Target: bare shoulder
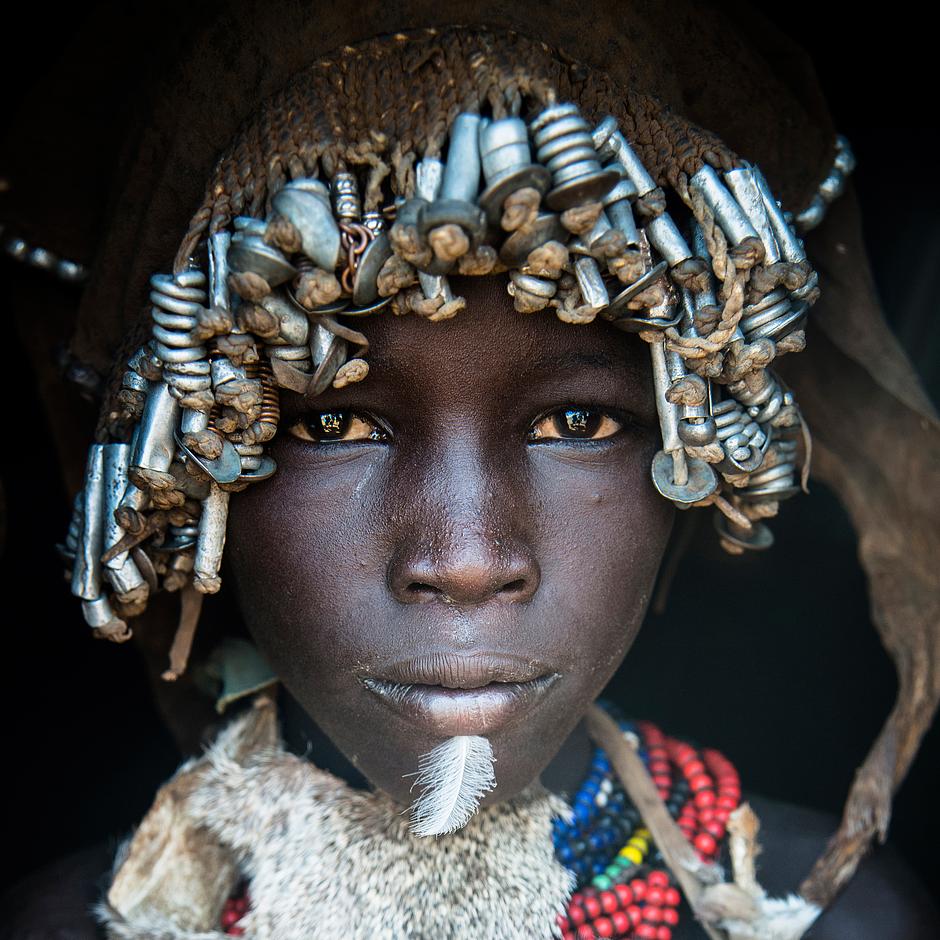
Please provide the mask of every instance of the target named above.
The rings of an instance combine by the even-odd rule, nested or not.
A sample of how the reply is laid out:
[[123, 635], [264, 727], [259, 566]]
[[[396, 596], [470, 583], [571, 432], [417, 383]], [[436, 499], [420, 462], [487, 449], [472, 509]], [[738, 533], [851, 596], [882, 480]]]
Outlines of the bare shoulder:
[[45, 866], [6, 890], [0, 898], [0, 940], [96, 940], [103, 936], [90, 912], [92, 907], [101, 897], [114, 853], [108, 845], [100, 844], [65, 857]]
[[[888, 844], [875, 849], [863, 863], [845, 891], [821, 917], [807, 935], [807, 940], [935, 940], [940, 936], [940, 914], [924, 886], [896, 851]], [[838, 820], [828, 814], [763, 798], [751, 796], [749, 801], [761, 820], [761, 840], [763, 851], [759, 859], [761, 882], [770, 894], [779, 895], [794, 891], [808, 872], [837, 826]]]

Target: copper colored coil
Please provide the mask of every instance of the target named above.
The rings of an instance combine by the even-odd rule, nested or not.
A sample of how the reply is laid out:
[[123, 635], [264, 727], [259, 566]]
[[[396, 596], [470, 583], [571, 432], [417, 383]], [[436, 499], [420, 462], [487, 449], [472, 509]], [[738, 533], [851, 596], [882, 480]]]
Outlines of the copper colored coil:
[[345, 293], [349, 294], [353, 293], [354, 279], [360, 257], [374, 236], [373, 232], [360, 223], [341, 221], [339, 225], [341, 233], [341, 245], [346, 253], [346, 265], [340, 278], [341, 285]]
[[259, 375], [262, 386], [262, 399], [260, 415], [258, 421], [262, 423], [273, 424], [276, 428], [280, 419], [280, 410], [279, 391], [274, 379], [272, 368], [269, 361], [266, 359], [259, 362]]

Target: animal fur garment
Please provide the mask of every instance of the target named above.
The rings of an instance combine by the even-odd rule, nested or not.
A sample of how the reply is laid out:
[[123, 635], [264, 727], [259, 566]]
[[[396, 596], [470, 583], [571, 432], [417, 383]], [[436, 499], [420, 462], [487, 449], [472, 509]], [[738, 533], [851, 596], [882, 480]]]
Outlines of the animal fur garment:
[[559, 935], [555, 923], [574, 887], [573, 877], [555, 858], [551, 835], [552, 819], [571, 813], [565, 802], [536, 785], [509, 801], [482, 810], [459, 832], [438, 838], [418, 838], [409, 831], [409, 817], [385, 794], [353, 790], [340, 780], [282, 749], [277, 736], [275, 706], [264, 698], [221, 734], [204, 758], [186, 765], [162, 790], [124, 853], [100, 915], [111, 937], [126, 940], [221, 940], [219, 917], [224, 903], [242, 876], [250, 883], [251, 911], [241, 923], [247, 936], [261, 940], [302, 940], [313, 936], [431, 938], [438, 940], [542, 938]]
[[415, 783], [421, 794], [411, 807], [412, 833], [418, 836], [431, 836], [451, 833], [465, 826], [477, 811], [482, 796], [496, 786], [492, 746], [484, 736], [455, 736], [442, 743], [420, 758], [418, 775]]

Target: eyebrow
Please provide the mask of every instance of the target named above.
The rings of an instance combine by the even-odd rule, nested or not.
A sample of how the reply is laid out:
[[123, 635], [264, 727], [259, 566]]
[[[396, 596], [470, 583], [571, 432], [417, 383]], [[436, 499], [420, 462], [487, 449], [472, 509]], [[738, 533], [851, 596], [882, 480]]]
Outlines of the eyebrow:
[[602, 352], [573, 351], [554, 354], [548, 354], [532, 359], [524, 368], [524, 373], [531, 373], [544, 372], [551, 373], [572, 371], [581, 367], [597, 368], [613, 371], [623, 368], [623, 362]]

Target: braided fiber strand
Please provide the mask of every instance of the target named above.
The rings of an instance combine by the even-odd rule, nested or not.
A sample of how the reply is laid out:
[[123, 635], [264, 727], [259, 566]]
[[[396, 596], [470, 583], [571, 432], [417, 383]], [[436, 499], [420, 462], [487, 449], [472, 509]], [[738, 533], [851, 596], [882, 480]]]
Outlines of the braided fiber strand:
[[376, 185], [387, 176], [392, 197], [411, 195], [414, 163], [424, 155], [439, 155], [450, 124], [458, 113], [489, 105], [497, 117], [509, 114], [524, 115], [556, 100], [575, 100], [589, 120], [613, 113], [657, 183], [677, 188], [682, 174], [691, 175], [706, 161], [723, 170], [735, 166], [736, 156], [716, 137], [667, 110], [650, 96], [617, 87], [605, 73], [566, 60], [547, 47], [512, 32], [450, 28], [397, 35], [342, 49], [335, 57], [317, 61], [264, 103], [256, 117], [243, 126], [231, 148], [220, 159], [175, 259], [174, 271], [182, 271], [202, 237], [223, 228], [238, 214], [261, 214], [274, 194], [293, 178], [329, 176], [343, 166], [372, 166]]

